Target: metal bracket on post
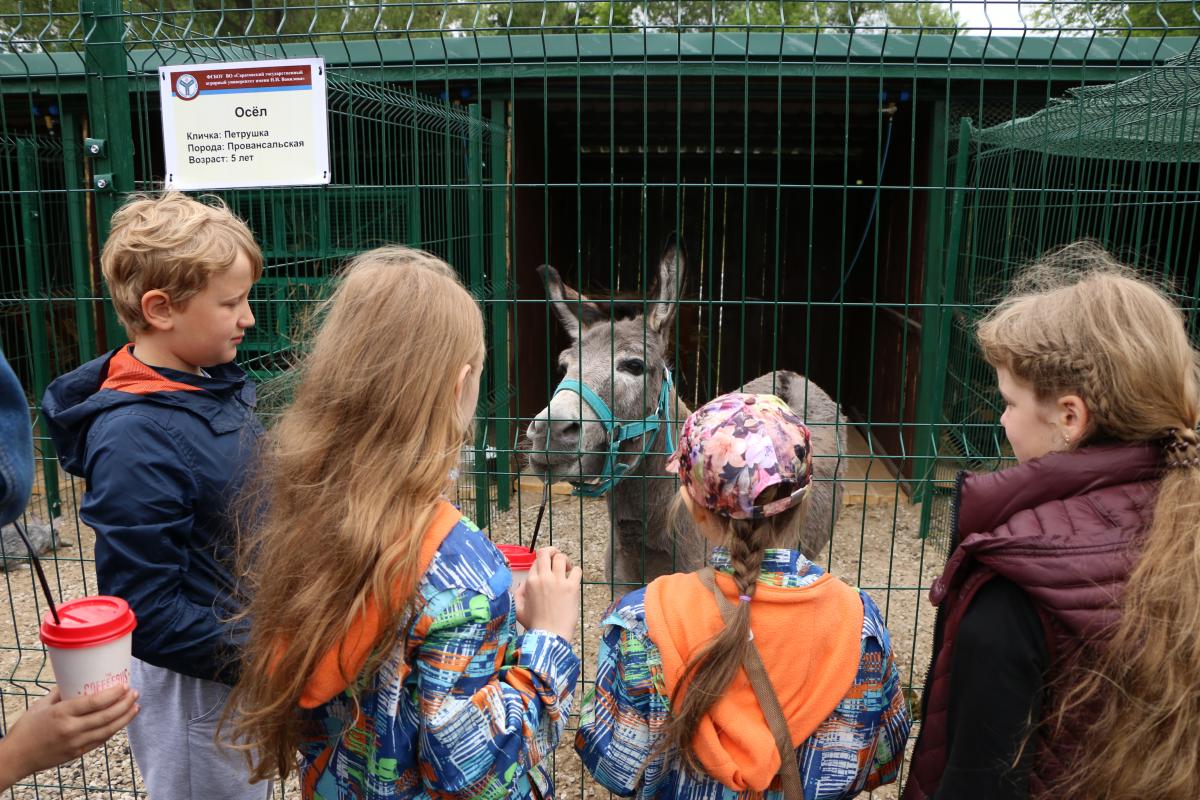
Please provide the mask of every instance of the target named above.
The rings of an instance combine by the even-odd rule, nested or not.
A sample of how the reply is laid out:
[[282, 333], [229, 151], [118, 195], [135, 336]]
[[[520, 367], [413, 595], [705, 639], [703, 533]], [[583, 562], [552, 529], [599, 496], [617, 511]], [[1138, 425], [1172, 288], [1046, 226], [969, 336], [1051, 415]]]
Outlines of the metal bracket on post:
[[84, 138], [84, 149], [86, 154], [92, 157], [104, 158], [107, 157], [107, 144], [105, 139], [95, 138]]
[[94, 175], [94, 186], [99, 191], [110, 193], [115, 191], [113, 184], [113, 177], [111, 173], [99, 173]]

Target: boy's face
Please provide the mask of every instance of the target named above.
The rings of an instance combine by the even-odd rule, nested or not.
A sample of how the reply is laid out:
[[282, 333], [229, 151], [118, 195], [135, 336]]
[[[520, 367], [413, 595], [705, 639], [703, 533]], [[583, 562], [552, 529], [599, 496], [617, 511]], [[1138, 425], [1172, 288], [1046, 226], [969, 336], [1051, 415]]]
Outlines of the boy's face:
[[255, 321], [247, 298], [254, 281], [250, 260], [241, 252], [227, 271], [212, 275], [206, 287], [187, 301], [183, 308], [172, 308], [171, 314], [174, 324], [164, 343], [175, 358], [191, 371], [232, 361], [247, 329], [253, 326]]

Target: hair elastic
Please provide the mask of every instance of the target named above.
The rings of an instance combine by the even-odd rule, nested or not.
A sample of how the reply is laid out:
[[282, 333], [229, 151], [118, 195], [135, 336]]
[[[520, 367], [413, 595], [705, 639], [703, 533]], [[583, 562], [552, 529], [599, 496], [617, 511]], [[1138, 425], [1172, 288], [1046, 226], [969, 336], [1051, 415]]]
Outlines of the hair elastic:
[[739, 595], [739, 601], [743, 603], [751, 603], [751, 597], [747, 595]]
[[1181, 428], [1167, 431], [1167, 441], [1165, 445], [1166, 455], [1166, 467], [1171, 468], [1193, 468], [1200, 467], [1200, 444], [1197, 440], [1196, 434], [1194, 430]]

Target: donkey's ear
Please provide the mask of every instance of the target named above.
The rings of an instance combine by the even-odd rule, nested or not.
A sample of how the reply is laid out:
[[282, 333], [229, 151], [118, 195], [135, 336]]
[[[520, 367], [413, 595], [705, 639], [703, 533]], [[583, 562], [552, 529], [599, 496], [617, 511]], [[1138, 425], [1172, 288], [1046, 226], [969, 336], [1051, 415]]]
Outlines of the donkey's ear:
[[547, 295], [559, 319], [567, 333], [574, 339], [578, 339], [583, 325], [588, 324], [591, 319], [601, 312], [588, 298], [564, 283], [556, 269], [547, 264], [538, 267], [537, 271], [545, 283]]
[[666, 335], [674, 318], [678, 302], [682, 293], [682, 283], [684, 272], [684, 252], [676, 234], [671, 234], [660, 259], [657, 289], [653, 294], [653, 307], [649, 310], [648, 323], [651, 328], [662, 335]]

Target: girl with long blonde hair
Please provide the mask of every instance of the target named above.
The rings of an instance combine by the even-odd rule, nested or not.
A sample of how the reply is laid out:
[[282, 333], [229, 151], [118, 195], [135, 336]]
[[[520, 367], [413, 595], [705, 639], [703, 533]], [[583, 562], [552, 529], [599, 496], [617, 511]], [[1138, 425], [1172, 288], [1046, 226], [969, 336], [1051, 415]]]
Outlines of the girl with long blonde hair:
[[553, 749], [566, 723], [580, 665], [570, 646], [578, 613], [580, 574], [560, 552], [544, 548], [515, 599], [504, 558], [483, 534], [442, 497], [462, 447], [469, 439], [485, 352], [481, 310], [448, 265], [428, 253], [392, 246], [364, 253], [350, 262], [321, 314], [321, 326], [303, 359], [293, 400], [269, 434], [258, 502], [265, 510], [245, 547], [250, 639], [245, 645], [242, 676], [227, 711], [233, 740], [247, 752], [255, 779], [285, 778], [299, 765], [304, 798], [528, 795], [549, 788], [538, 763]]
[[772, 395], [736, 394], [720, 396], [693, 413], [683, 425], [679, 446], [668, 466], [681, 480], [677, 510], [689, 515], [714, 548], [709, 569], [665, 576], [619, 600], [605, 616], [594, 689], [584, 700], [576, 746], [586, 766], [603, 786], [623, 796], [696, 800], [850, 798], [896, 779], [910, 724], [882, 615], [870, 598], [827, 573], [797, 550], [812, 481], [812, 441], [808, 429], [783, 401]]
[[938, 607], [934, 659], [924, 692], [925, 716], [903, 798], [1085, 798], [1089, 800], [1194, 800], [1200, 790], [1200, 520], [1200, 383], [1197, 353], [1189, 341], [1183, 315], [1167, 296], [1093, 243], [1081, 242], [1051, 254], [1020, 276], [1011, 294], [979, 323], [976, 334], [986, 360], [994, 367], [1006, 408], [1001, 420], [1019, 465], [996, 473], [960, 477], [954, 500], [955, 548], [930, 597]]

